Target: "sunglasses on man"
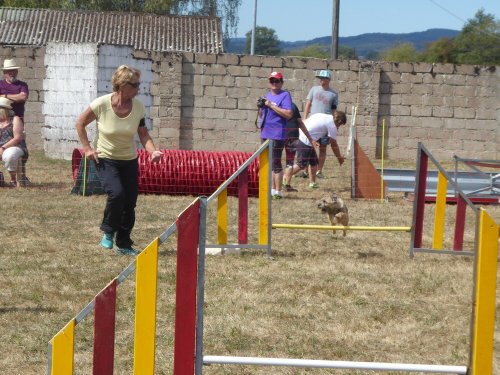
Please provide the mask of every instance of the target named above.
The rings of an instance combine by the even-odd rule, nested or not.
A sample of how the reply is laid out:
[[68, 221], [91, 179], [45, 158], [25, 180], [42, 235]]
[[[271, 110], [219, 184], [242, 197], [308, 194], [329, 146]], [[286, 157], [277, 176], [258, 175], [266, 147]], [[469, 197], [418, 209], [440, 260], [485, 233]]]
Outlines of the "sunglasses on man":
[[278, 79], [271, 79], [268, 81], [272, 84], [275, 84], [282, 83], [282, 81]]

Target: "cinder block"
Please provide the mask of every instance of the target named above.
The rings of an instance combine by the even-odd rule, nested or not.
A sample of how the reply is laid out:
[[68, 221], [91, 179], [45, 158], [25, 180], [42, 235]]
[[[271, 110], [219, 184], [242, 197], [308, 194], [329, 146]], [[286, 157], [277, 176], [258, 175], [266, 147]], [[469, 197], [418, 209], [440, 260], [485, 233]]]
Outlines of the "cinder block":
[[215, 54], [197, 53], [196, 52], [194, 56], [195, 58], [195, 62], [199, 64], [212, 64], [216, 63], [217, 59], [217, 55]]
[[215, 57], [217, 57], [217, 62], [218, 64], [229, 65], [236, 65], [236, 67], [239, 63], [240, 56], [236, 54], [219, 54]]
[[240, 65], [243, 66], [263, 66], [262, 62], [263, 62], [264, 57], [263, 56], [255, 55], [241, 55], [240, 58]]
[[283, 59], [280, 57], [269, 56], [265, 56], [262, 60], [262, 66], [272, 68], [272, 71], [280, 71], [283, 67]]

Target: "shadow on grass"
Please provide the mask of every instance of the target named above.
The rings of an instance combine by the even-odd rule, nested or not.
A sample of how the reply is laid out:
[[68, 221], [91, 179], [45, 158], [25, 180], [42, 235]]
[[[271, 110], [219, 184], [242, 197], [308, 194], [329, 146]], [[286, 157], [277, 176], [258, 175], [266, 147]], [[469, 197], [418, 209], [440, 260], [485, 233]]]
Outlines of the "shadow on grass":
[[34, 190], [59, 189], [68, 189], [69, 192], [73, 186], [68, 184], [64, 182], [40, 183], [35, 183], [31, 182], [29, 186], [22, 187], [2, 186], [1, 185], [0, 189], [7, 189]]
[[21, 307], [14, 306], [10, 307], [0, 307], [0, 314], [12, 313], [14, 312], [33, 313], [53, 313], [57, 311], [57, 310], [53, 308], [39, 307]]
[[378, 257], [382, 257], [385, 256], [381, 253], [372, 251], [367, 251], [369, 252], [357, 252], [357, 255], [358, 259], [362, 259]]

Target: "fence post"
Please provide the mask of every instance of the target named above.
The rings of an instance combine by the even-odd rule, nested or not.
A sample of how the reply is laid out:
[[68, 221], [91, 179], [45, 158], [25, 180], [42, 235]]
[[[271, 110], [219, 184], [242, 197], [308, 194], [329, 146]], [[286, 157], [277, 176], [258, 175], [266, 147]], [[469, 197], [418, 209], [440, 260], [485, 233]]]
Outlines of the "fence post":
[[177, 224], [177, 260], [176, 293], [175, 328], [174, 347], [174, 375], [193, 375], [194, 370], [195, 350], [196, 308], [197, 268], [197, 253], [199, 240], [200, 204], [200, 200], [196, 199], [194, 203], [189, 207], [178, 217]]
[[492, 366], [493, 362], [494, 337], [495, 325], [496, 298], [498, 255], [499, 226], [488, 214], [482, 207], [479, 214], [479, 226], [478, 241], [476, 238], [476, 252], [474, 276], [475, 285], [474, 286], [473, 309], [471, 340], [470, 367], [472, 370], [471, 375], [480, 375], [493, 374]]

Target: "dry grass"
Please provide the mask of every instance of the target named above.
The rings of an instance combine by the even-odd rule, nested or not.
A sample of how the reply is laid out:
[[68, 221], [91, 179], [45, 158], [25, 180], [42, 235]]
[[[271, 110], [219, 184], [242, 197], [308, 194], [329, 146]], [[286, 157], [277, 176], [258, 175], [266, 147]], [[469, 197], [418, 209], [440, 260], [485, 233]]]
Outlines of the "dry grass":
[[[279, 229], [273, 231], [273, 260], [263, 254], [248, 251], [238, 255], [208, 256], [207, 263], [205, 309], [204, 354], [209, 355], [229, 355], [467, 365], [468, 353], [473, 263], [471, 258], [419, 254], [413, 259], [409, 258], [409, 234], [396, 232], [349, 232], [346, 238], [333, 238], [329, 231], [296, 231]], [[105, 197], [81, 197], [70, 195], [71, 173], [70, 162], [49, 160], [35, 152], [27, 167], [35, 186], [25, 189], [1, 189], [2, 213], [0, 260], [0, 339], [2, 343], [1, 374], [41, 374], [47, 371], [47, 342], [112, 279], [131, 262], [131, 258], [118, 256], [99, 247], [99, 226]], [[314, 201], [322, 195], [335, 190], [348, 202], [351, 225], [411, 226], [412, 205], [395, 193], [388, 203], [350, 200], [350, 165], [339, 168], [334, 161], [327, 161], [328, 166], [335, 168], [336, 178], [319, 181], [322, 187], [316, 192], [305, 191], [306, 181], [297, 177], [292, 181], [301, 191], [273, 204], [273, 223], [329, 224], [315, 207]], [[175, 276], [175, 236], [160, 247], [158, 295], [157, 354], [157, 374], [172, 373]], [[170, 225], [187, 205], [193, 201], [193, 197], [140, 196], [134, 238], [138, 247], [143, 248]], [[115, 374], [131, 373], [133, 344], [134, 276], [118, 287], [118, 303]], [[361, 374], [361, 372], [230, 366], [211, 366], [204, 369], [205, 374]], [[90, 316], [76, 327], [75, 374], [91, 374], [92, 320]], [[424, 239], [430, 247], [433, 206], [429, 204]], [[257, 221], [256, 199], [250, 201], [250, 223], [254, 228]], [[466, 246], [471, 246], [473, 235], [470, 214], [467, 221]], [[494, 373], [500, 373], [500, 349], [495, 350]], [[230, 197], [231, 222], [235, 222], [236, 200]], [[497, 221], [500, 217], [499, 207], [487, 207]], [[211, 206], [208, 218], [214, 224], [215, 212]], [[209, 240], [214, 241], [214, 225], [209, 228]], [[236, 238], [236, 228], [231, 226], [230, 241]], [[446, 244], [450, 247], [452, 230], [447, 232]], [[256, 241], [256, 233], [253, 227], [249, 240]], [[495, 343], [498, 349], [500, 339], [497, 333]], [[449, 217], [449, 226], [453, 226], [453, 217]]]

